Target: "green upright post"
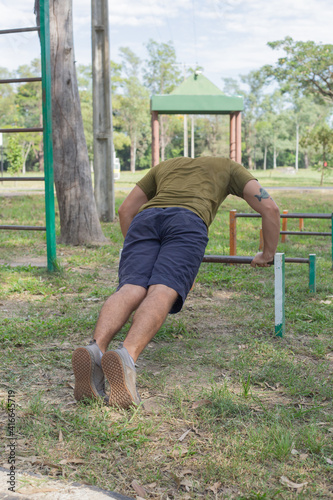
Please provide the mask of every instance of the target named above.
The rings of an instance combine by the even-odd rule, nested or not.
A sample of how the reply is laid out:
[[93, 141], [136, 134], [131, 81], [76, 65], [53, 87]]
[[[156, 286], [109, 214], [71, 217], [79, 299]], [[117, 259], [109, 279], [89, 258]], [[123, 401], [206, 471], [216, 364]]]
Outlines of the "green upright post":
[[55, 225], [54, 188], [53, 161], [52, 123], [51, 79], [50, 35], [49, 24], [49, 0], [40, 0], [40, 31], [41, 53], [42, 83], [43, 124], [44, 163], [45, 177], [45, 201], [46, 223], [47, 255], [47, 266], [49, 271], [54, 271], [56, 266], [56, 248]]
[[332, 212], [331, 221], [331, 237], [332, 243], [331, 248], [332, 264], [332, 271], [333, 269], [333, 214]]
[[276, 253], [274, 259], [275, 288], [275, 332], [276, 336], [281, 337], [285, 334], [285, 257], [284, 253]]
[[316, 291], [316, 254], [310, 254], [309, 257], [309, 289], [310, 293], [315, 293]]

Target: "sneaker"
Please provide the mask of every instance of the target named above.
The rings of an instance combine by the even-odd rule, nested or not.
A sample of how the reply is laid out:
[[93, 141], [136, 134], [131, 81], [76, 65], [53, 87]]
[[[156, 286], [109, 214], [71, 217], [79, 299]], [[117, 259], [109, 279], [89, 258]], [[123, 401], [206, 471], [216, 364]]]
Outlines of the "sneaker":
[[113, 351], [109, 351], [104, 354], [102, 358], [102, 368], [107, 378], [111, 389], [108, 405], [128, 409], [132, 404], [139, 405], [141, 400], [136, 388], [136, 371], [129, 354], [126, 348], [121, 344], [119, 348]]
[[103, 398], [107, 403], [108, 399], [105, 393], [105, 379], [100, 360], [100, 350], [95, 340], [92, 340], [88, 346], [84, 347], [80, 347], [75, 350], [72, 356], [72, 363], [75, 379], [74, 397], [78, 401], [85, 399], [96, 399]]

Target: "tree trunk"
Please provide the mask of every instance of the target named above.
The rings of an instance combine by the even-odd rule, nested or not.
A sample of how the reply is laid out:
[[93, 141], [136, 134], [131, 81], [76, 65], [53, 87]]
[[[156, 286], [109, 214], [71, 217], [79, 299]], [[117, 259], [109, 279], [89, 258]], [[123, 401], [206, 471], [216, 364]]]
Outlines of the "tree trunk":
[[[87, 148], [84, 133], [74, 58], [73, 41], [72, 0], [50, 0], [50, 32], [52, 79], [52, 104], [54, 176], [57, 198], [59, 209], [61, 230], [60, 243], [72, 245], [95, 244], [105, 243], [107, 241], [102, 232], [97, 212], [94, 196]], [[39, 19], [39, 0], [35, 0], [35, 10], [38, 14], [37, 23]]]
[[27, 149], [27, 150], [24, 155], [23, 161], [22, 174], [24, 175], [26, 172], [26, 161], [30, 151], [32, 144], [32, 142], [29, 142]]
[[267, 145], [265, 145], [264, 152], [264, 160], [263, 169], [266, 170], [267, 168]]
[[160, 138], [161, 156], [161, 162], [165, 161], [165, 129], [164, 116], [160, 116]]
[[276, 147], [274, 144], [273, 159], [273, 168], [276, 169], [277, 167], [277, 156]]
[[136, 133], [131, 140], [130, 153], [130, 170], [133, 174], [135, 172], [136, 156]]
[[307, 152], [305, 152], [304, 155], [304, 168], [307, 169], [309, 168], [309, 156]]
[[298, 171], [298, 167], [299, 149], [299, 125], [297, 122], [296, 127], [296, 146], [295, 163], [295, 170]]

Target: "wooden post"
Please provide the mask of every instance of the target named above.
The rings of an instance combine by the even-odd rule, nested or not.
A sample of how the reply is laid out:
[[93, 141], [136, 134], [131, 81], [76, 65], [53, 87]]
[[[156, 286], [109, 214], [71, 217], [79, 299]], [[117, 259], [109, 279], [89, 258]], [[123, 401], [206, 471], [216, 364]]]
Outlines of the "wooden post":
[[236, 240], [236, 217], [237, 209], [236, 211], [235, 209], [230, 211], [229, 216], [229, 221], [230, 241], [230, 254], [231, 256], [235, 256], [237, 254], [237, 250], [236, 245], [237, 245]]
[[158, 112], [156, 111], [152, 111], [152, 166], [156, 166], [159, 162], [159, 131]]
[[236, 161], [236, 114], [234, 113], [230, 113], [230, 159], [234, 161]]
[[285, 257], [283, 253], [276, 253], [274, 259], [275, 281], [275, 332], [276, 336], [281, 337], [285, 334]]
[[304, 231], [304, 220], [305, 219], [301, 218], [299, 220], [299, 229], [300, 231]]
[[115, 215], [113, 165], [113, 158], [112, 117], [110, 66], [109, 43], [108, 0], [92, 0], [91, 4], [92, 34], [92, 65], [93, 87], [93, 124], [94, 146], [94, 191], [98, 215], [101, 221], [113, 221]]
[[[282, 218], [282, 231], [287, 231], [287, 218]], [[286, 239], [286, 235], [284, 234], [282, 234], [281, 237], [281, 242], [284, 243], [285, 243]], [[288, 210], [283, 210], [283, 214], [288, 214]]]
[[241, 163], [241, 112], [237, 112], [236, 115], [236, 159], [235, 161], [239, 163]]

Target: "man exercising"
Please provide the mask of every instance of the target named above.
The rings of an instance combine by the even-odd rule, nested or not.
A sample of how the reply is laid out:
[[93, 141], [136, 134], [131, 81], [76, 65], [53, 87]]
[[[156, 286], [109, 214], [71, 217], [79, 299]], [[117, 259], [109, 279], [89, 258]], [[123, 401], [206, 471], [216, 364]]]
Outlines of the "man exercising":
[[[183, 157], [167, 160], [152, 168], [137, 184], [127, 197], [119, 209], [120, 226], [125, 239], [119, 266], [119, 285], [117, 291], [107, 299], [101, 310], [96, 326], [93, 339], [88, 346], [78, 348], [73, 353], [72, 362], [75, 379], [75, 400], [104, 398], [108, 405], [124, 408], [141, 403], [136, 387], [136, 374], [135, 363], [140, 354], [156, 334], [168, 315], [179, 312], [194, 281], [203, 258], [208, 240], [207, 233], [220, 205], [229, 194], [241, 197], [256, 211], [261, 214], [264, 246], [263, 251], [256, 254], [251, 263], [252, 267], [267, 267], [273, 259], [277, 247], [280, 229], [280, 216], [278, 206], [247, 169], [230, 159], [214, 157], [190, 158]], [[133, 320], [124, 341], [118, 349], [107, 351], [109, 343], [135, 310]], [[110, 396], [105, 395], [105, 375], [110, 383]]]

